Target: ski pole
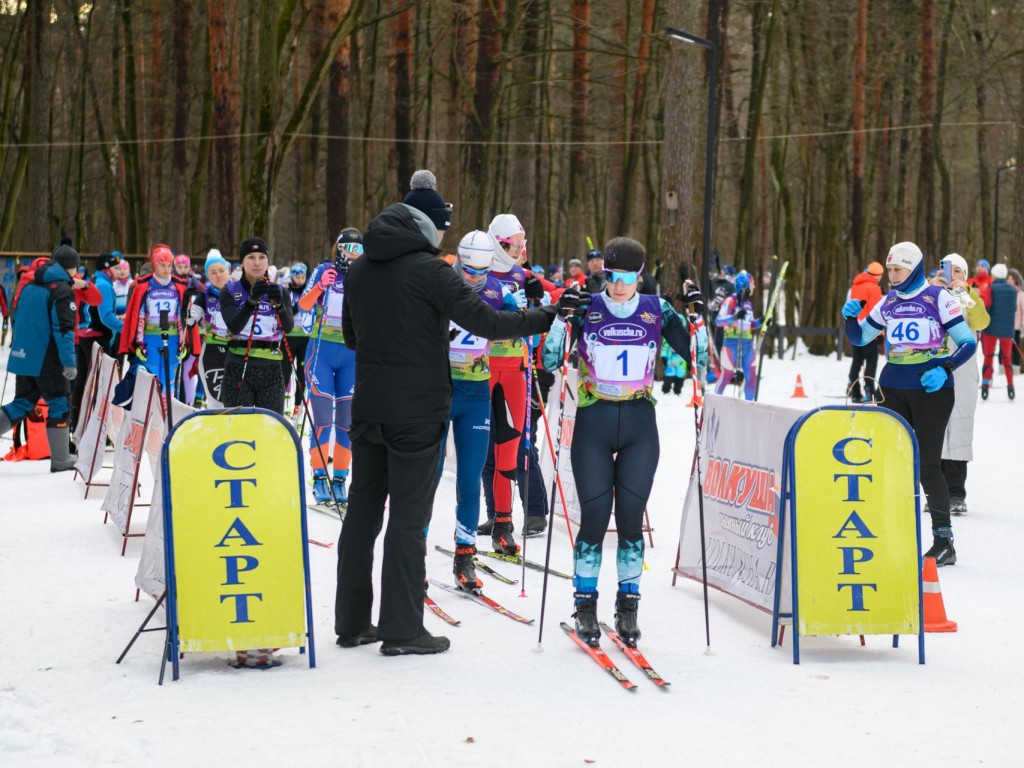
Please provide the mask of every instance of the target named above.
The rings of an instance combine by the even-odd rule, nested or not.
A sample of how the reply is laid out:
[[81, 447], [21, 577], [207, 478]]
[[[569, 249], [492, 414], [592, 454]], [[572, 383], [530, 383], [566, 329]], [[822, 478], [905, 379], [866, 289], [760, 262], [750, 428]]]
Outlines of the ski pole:
[[[555, 451], [545, 407], [541, 394], [539, 385], [534, 375], [534, 387], [538, 400], [541, 417], [545, 430], [547, 446], [553, 461], [554, 459]], [[562, 484], [559, 470], [556, 465], [554, 468], [554, 480], [553, 485], [557, 486], [558, 493], [560, 498], [567, 527], [571, 549], [574, 545], [574, 538], [572, 532], [565, 494]]]
[[246, 374], [255, 329], [258, 317], [260, 299], [257, 303], [253, 310], [253, 314], [250, 318], [250, 329], [244, 356], [243, 361], [243, 367], [237, 383], [237, 388], [240, 392], [242, 388], [245, 374]]
[[160, 309], [159, 320], [162, 344], [160, 352], [163, 359], [163, 379], [162, 385], [164, 389], [164, 416], [168, 433], [172, 426], [172, 408], [171, 401], [173, 396], [170, 387], [170, 359], [168, 343], [169, 329], [169, 309]]
[[[700, 448], [702, 415], [698, 417], [698, 408], [697, 404], [698, 388], [696, 372], [697, 354], [695, 338], [691, 334], [690, 343], [691, 363], [694, 404], [695, 448], [695, 462], [697, 477], [699, 521], [700, 527], [702, 579], [706, 637], [706, 654], [710, 655], [710, 636], [709, 599], [707, 577], [707, 565], [705, 531], [705, 520], [703, 498], [703, 489]], [[713, 345], [709, 342], [709, 347]]]
[[524, 461], [523, 506], [524, 515], [523, 522], [523, 536], [521, 588], [520, 597], [525, 599], [526, 562], [527, 540], [526, 530], [529, 513], [529, 495], [531, 448], [532, 414], [532, 382], [533, 336], [529, 336], [524, 351], [526, 364], [524, 373], [526, 388], [526, 398], [523, 435], [525, 448]]
[[[564, 407], [566, 395], [570, 348], [572, 339], [572, 327], [569, 321], [574, 313], [570, 310], [567, 317], [565, 338], [563, 342], [563, 358], [561, 370], [558, 423], [556, 448], [553, 458], [557, 477], [562, 440], [562, 434], [564, 423]], [[553, 536], [549, 533], [547, 540], [542, 588], [542, 595], [537, 650], [543, 650], [542, 643], [551, 552]], [[549, 512], [549, 532], [553, 527], [555, 500], [555, 490], [553, 481], [550, 497]]]
[[[303, 426], [309, 419], [311, 434], [321, 463], [326, 471], [327, 464], [323, 448], [309, 412], [307, 395], [304, 391], [303, 404]], [[297, 367], [285, 334], [282, 331], [281, 340], [290, 366], [294, 374], [298, 376]], [[340, 515], [340, 506], [335, 495], [333, 483], [328, 483], [328, 488], [330, 492], [332, 502]], [[274, 309], [279, 329], [281, 326], [279, 308]]]

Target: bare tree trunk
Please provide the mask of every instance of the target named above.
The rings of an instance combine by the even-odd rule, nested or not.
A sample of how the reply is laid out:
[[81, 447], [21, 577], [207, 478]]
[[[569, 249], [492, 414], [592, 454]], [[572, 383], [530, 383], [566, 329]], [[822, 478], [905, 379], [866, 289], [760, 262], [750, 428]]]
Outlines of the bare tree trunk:
[[[15, 88], [14, 68], [13, 63], [16, 59], [16, 52], [24, 46], [24, 57], [20, 80], [23, 95], [20, 109], [18, 145], [32, 142], [32, 99], [27, 96], [32, 93], [35, 70], [32, 38], [36, 31], [28, 13], [21, 14], [6, 44], [10, 47], [4, 49], [4, 77], [10, 78], [5, 84], [4, 103], [10, 103], [9, 95]], [[31, 154], [31, 149], [15, 146], [16, 156], [13, 170], [9, 178], [9, 185], [0, 210], [0, 249], [6, 248], [11, 238], [16, 219], [17, 205], [24, 187]], [[4, 146], [0, 148], [0, 169], [6, 168], [8, 147]]]
[[132, 17], [133, 0], [121, 0], [121, 18], [124, 37], [124, 110], [125, 122], [121, 124], [118, 134], [124, 159], [126, 209], [126, 247], [135, 252], [145, 252], [149, 247], [146, 195], [142, 157], [139, 141], [139, 123], [137, 105], [138, 86], [135, 67], [136, 55]]
[[186, 181], [187, 167], [187, 143], [190, 97], [189, 88], [190, 82], [189, 77], [190, 55], [192, 44], [192, 0], [177, 0], [172, 18], [172, 56], [175, 89], [173, 127], [174, 143], [172, 147], [172, 192], [170, 196], [172, 202], [169, 213], [169, 231], [174, 242], [179, 243], [191, 253], [194, 246], [186, 237], [186, 214], [189, 210]]
[[413, 161], [411, 103], [412, 99], [412, 42], [413, 6], [402, 0], [396, 0], [396, 5], [405, 8], [393, 16], [394, 27], [391, 35], [395, 52], [394, 74], [395, 110], [395, 143], [397, 183], [395, 189], [400, 198], [408, 191], [410, 178], [414, 170]]
[[949, 0], [942, 26], [940, 49], [936, 87], [936, 102], [933, 125], [934, 156], [940, 179], [941, 213], [939, 220], [939, 227], [937, 249], [932, 255], [937, 260], [950, 252], [950, 222], [952, 211], [952, 185], [949, 168], [944, 156], [941, 137], [942, 119], [944, 108], [946, 85], [946, 74], [948, 55], [948, 41], [957, 0]]
[[851, 206], [851, 224], [852, 266], [856, 269], [862, 264], [864, 255], [864, 202], [865, 192], [864, 185], [865, 163], [866, 91], [868, 0], [858, 0], [857, 7], [854, 60], [853, 97], [853, 125], [852, 148], [853, 184]]
[[467, 123], [466, 136], [468, 151], [467, 176], [475, 205], [473, 216], [476, 221], [483, 221], [493, 196], [490, 186], [490, 175], [489, 161], [493, 151], [488, 143], [492, 138], [494, 130], [494, 111], [500, 77], [502, 38], [502, 22], [505, 12], [505, 0], [483, 0], [478, 15], [478, 30], [476, 76], [476, 88], [472, 112]]
[[[663, 213], [657, 250], [662, 260], [662, 275], [658, 277], [664, 290], [677, 295], [681, 288], [681, 268], [685, 268], [688, 276], [699, 284], [703, 282], [699, 274], [701, 214], [704, 197], [703, 175], [705, 166], [705, 111], [692, 106], [707, 100], [707, 85], [696, 75], [702, 70], [706, 72], [708, 57], [698, 48], [669, 40], [664, 59], [666, 71], [664, 93], [664, 188], [659, 192], [664, 196]], [[699, 8], [688, 0], [669, 0], [666, 9], [667, 18], [686, 30], [699, 28]]]
[[936, 252], [935, 221], [935, 149], [934, 126], [936, 117], [936, 73], [935, 0], [921, 0], [921, 74], [919, 107], [924, 125], [921, 131], [921, 144], [917, 207], [917, 236], [923, 252], [933, 258]]
[[25, 68], [32, 71], [26, 78], [30, 86], [21, 97], [30, 102], [29, 108], [24, 114], [25, 143], [37, 143], [41, 145], [24, 150], [29, 158], [25, 207], [29, 214], [28, 225], [22, 228], [28, 242], [37, 247], [53, 247], [52, 211], [48, 191], [50, 151], [46, 144], [49, 131], [49, 98], [52, 86], [50, 28], [46, 4], [37, 2], [30, 5], [26, 12], [29, 16], [27, 24]]
[[[326, 177], [324, 184], [326, 195], [328, 233], [334, 235], [349, 224], [348, 189], [350, 183], [349, 160], [351, 143], [347, 137], [350, 131], [349, 118], [351, 83], [351, 37], [346, 35], [329, 69], [327, 104], [328, 138], [326, 152]], [[331, 0], [328, 7], [327, 23], [329, 28], [337, 27], [348, 12], [350, 0]]]
[[236, 201], [238, 134], [238, 101], [231, 83], [231, 59], [230, 35], [224, 0], [210, 0], [208, 24], [209, 30], [209, 52], [214, 121], [213, 126], [215, 138], [214, 151], [214, 184], [216, 191], [218, 227], [214, 227], [214, 240], [223, 248], [237, 244], [237, 205]]
[[[589, 198], [590, 172], [590, 158], [587, 145], [589, 113], [590, 73], [589, 51], [590, 47], [590, 21], [591, 5], [590, 0], [574, 0], [571, 7], [572, 39], [572, 75], [570, 97], [571, 110], [570, 119], [571, 163], [569, 191], [569, 216], [568, 239], [570, 250], [575, 253], [582, 253], [589, 227], [594, 225], [593, 215], [588, 216], [586, 202]], [[599, 238], [601, 233], [594, 232]]]
[[632, 231], [631, 227], [634, 201], [636, 196], [636, 171], [639, 155], [639, 148], [636, 143], [641, 136], [645, 121], [646, 101], [646, 83], [649, 64], [651, 38], [654, 22], [654, 0], [644, 0], [642, 8], [641, 29], [634, 83], [634, 91], [630, 119], [628, 123], [626, 151], [623, 174], [623, 185], [617, 219], [616, 233], [624, 233]]
[[146, 159], [145, 186], [148, 204], [148, 224], [156, 230], [159, 240], [172, 243], [172, 249], [182, 249], [181, 241], [170, 238], [166, 228], [168, 218], [162, 202], [165, 185], [163, 181], [163, 161], [165, 149], [164, 138], [164, 79], [162, 45], [164, 36], [162, 25], [162, 0], [150, 0], [150, 47], [148, 51], [143, 47], [137, 51], [139, 72], [145, 95], [144, 107], [140, 126], [143, 133], [152, 139], [143, 155]]

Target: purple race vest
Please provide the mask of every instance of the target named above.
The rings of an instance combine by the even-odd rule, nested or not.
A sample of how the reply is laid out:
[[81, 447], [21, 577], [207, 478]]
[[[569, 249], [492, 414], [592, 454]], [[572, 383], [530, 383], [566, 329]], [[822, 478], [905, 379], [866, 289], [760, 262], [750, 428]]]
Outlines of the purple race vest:
[[943, 288], [929, 285], [913, 298], [902, 299], [893, 290], [871, 311], [872, 319], [885, 327], [886, 340], [889, 344], [888, 358], [890, 362], [906, 364], [924, 362], [940, 352], [945, 334], [943, 324], [961, 314], [960, 304]]
[[[451, 323], [457, 332], [449, 347], [449, 359], [452, 379], [479, 381], [487, 381], [490, 376], [488, 360], [491, 343], [486, 339], [473, 335], [456, 324]], [[488, 305], [495, 309], [501, 309], [503, 298], [501, 283], [492, 274], [488, 274], [484, 287], [478, 292], [478, 296]]]
[[599, 294], [594, 297], [586, 314], [578, 346], [582, 384], [587, 392], [600, 399], [617, 401], [650, 397], [652, 387], [656, 357], [661, 335], [662, 318], [660, 300], [657, 296], [641, 294], [635, 312], [628, 317], [619, 319], [609, 311], [605, 294]]

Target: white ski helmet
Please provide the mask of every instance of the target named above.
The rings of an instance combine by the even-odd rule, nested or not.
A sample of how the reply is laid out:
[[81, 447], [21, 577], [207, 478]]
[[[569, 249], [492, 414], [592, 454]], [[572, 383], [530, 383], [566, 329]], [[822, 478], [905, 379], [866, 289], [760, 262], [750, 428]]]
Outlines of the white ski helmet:
[[473, 269], [491, 269], [494, 253], [492, 241], [488, 233], [478, 230], [474, 230], [465, 235], [460, 241], [457, 249], [457, 253], [460, 263]]

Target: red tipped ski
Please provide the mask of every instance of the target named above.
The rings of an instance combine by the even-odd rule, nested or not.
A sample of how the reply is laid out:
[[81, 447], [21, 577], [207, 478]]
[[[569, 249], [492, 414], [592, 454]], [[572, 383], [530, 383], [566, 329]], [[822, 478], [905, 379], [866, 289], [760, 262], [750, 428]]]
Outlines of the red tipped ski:
[[600, 626], [604, 632], [633, 663], [644, 673], [647, 678], [660, 687], [666, 688], [671, 684], [662, 678], [653, 668], [639, 649], [629, 645], [606, 623], [601, 622]]
[[430, 583], [443, 589], [475, 602], [515, 621], [525, 624], [533, 624], [535, 619], [527, 619], [513, 612], [491, 599], [481, 594], [473, 592], [468, 592], [458, 588], [430, 578]]
[[461, 622], [450, 615], [441, 608], [433, 599], [428, 596], [424, 596], [424, 603], [427, 608], [438, 617], [447, 623], [452, 626], [459, 626]]
[[564, 622], [559, 623], [567, 635], [626, 690], [635, 690], [637, 686], [627, 678], [611, 660], [600, 646], [592, 647], [579, 638], [573, 628]]

